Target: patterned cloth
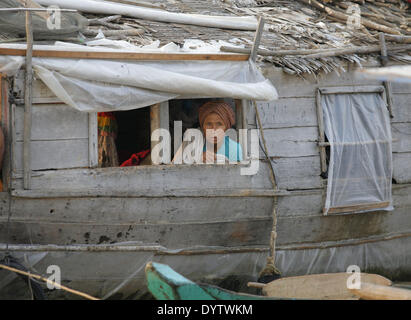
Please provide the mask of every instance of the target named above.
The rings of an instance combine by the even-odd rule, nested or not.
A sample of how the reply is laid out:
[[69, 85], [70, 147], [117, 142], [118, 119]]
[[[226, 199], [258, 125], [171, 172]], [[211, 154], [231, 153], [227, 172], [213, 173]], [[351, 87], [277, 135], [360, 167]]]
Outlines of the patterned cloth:
[[117, 148], [116, 147], [115, 140], [117, 136], [117, 122], [115, 116], [113, 112], [102, 112], [98, 114], [98, 152], [99, 150], [98, 159], [98, 167], [114, 167], [119, 165], [118, 160]]
[[213, 101], [203, 104], [198, 110], [199, 118], [199, 122], [202, 129], [206, 117], [212, 113], [216, 113], [223, 121], [225, 125], [226, 130], [231, 128], [235, 123], [235, 115], [233, 110], [229, 104], [225, 102], [221, 101]]

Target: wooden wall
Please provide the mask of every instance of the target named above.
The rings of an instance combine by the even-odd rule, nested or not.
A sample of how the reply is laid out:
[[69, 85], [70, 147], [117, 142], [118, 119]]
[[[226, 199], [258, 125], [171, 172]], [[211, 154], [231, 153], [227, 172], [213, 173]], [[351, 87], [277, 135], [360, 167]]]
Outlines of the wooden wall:
[[[88, 167], [93, 156], [90, 152], [89, 126], [95, 124], [96, 114], [89, 114], [80, 112], [64, 104], [43, 84], [41, 80], [37, 79], [33, 83], [32, 131], [31, 136], [31, 170], [37, 170]], [[24, 104], [16, 104], [11, 108], [14, 114], [12, 123], [13, 139], [13, 145], [14, 149], [12, 163], [13, 172], [18, 174], [22, 172], [23, 168], [23, 138]], [[19, 97], [24, 97], [24, 89], [19, 76], [14, 83], [14, 90], [18, 92]]]
[[[58, 244], [105, 244], [131, 240], [156, 243], [169, 248], [184, 248], [197, 245], [232, 247], [250, 246], [267, 248], [272, 224], [272, 198], [268, 164], [261, 160], [259, 171], [254, 176], [241, 176], [239, 165], [166, 166], [88, 169], [90, 153], [90, 141], [88, 137], [90, 122], [86, 115], [77, 112], [62, 104], [57, 104], [47, 88], [38, 81], [33, 111], [32, 190], [23, 191], [21, 173], [21, 151], [22, 109], [16, 106], [15, 136], [16, 142], [11, 209], [13, 213], [10, 225], [13, 243]], [[278, 248], [298, 248], [345, 242], [354, 244], [369, 239], [380, 239], [390, 235], [405, 237], [411, 233], [411, 220], [409, 214], [411, 207], [411, 137], [410, 86], [393, 84], [394, 100], [393, 137], [400, 140], [394, 144], [394, 177], [397, 184], [393, 188], [395, 211], [329, 216], [325, 217], [321, 214], [325, 184], [320, 175], [320, 159], [317, 145], [318, 133], [315, 105], [315, 89], [325, 86], [375, 85], [380, 82], [362, 80], [355, 73], [349, 72], [339, 75], [333, 73], [318, 79], [311, 77], [304, 79], [285, 74], [279, 69], [270, 66], [264, 70], [266, 77], [270, 78], [281, 96], [277, 102], [259, 104], [270, 156], [274, 161], [279, 187], [288, 194], [278, 198]], [[250, 107], [247, 117], [249, 128], [255, 128], [254, 112]], [[0, 242], [5, 240], [4, 224], [0, 222]], [[0, 212], [0, 221], [5, 221], [7, 210]]]

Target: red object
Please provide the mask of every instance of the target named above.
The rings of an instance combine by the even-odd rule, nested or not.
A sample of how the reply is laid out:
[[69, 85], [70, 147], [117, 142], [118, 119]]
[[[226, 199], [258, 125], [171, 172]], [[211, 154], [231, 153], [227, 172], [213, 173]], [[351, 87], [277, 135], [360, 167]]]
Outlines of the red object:
[[150, 151], [150, 149], [136, 153], [132, 154], [130, 158], [122, 163], [120, 166], [121, 167], [131, 166], [135, 166], [139, 165], [142, 160], [147, 156]]

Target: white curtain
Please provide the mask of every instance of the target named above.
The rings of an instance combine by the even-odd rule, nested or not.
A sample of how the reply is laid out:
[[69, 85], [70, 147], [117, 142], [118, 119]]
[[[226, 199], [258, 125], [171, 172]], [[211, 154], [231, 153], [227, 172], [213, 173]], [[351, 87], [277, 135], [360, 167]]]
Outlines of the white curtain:
[[392, 210], [392, 197], [391, 193], [392, 181], [392, 141], [389, 116], [386, 104], [378, 93], [363, 93], [361, 94], [328, 94], [322, 96], [322, 103], [324, 118], [325, 133], [330, 143], [330, 161], [329, 161], [327, 194], [325, 206], [325, 215], [330, 208], [350, 206], [375, 204], [384, 205], [381, 209]]

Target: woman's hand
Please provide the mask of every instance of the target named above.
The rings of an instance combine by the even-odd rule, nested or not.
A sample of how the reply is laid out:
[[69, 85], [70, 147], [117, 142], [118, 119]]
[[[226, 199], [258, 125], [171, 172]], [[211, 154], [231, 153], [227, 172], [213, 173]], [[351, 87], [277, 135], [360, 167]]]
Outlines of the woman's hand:
[[216, 161], [216, 154], [212, 152], [207, 150], [208, 151], [203, 152], [203, 163], [215, 163]]

